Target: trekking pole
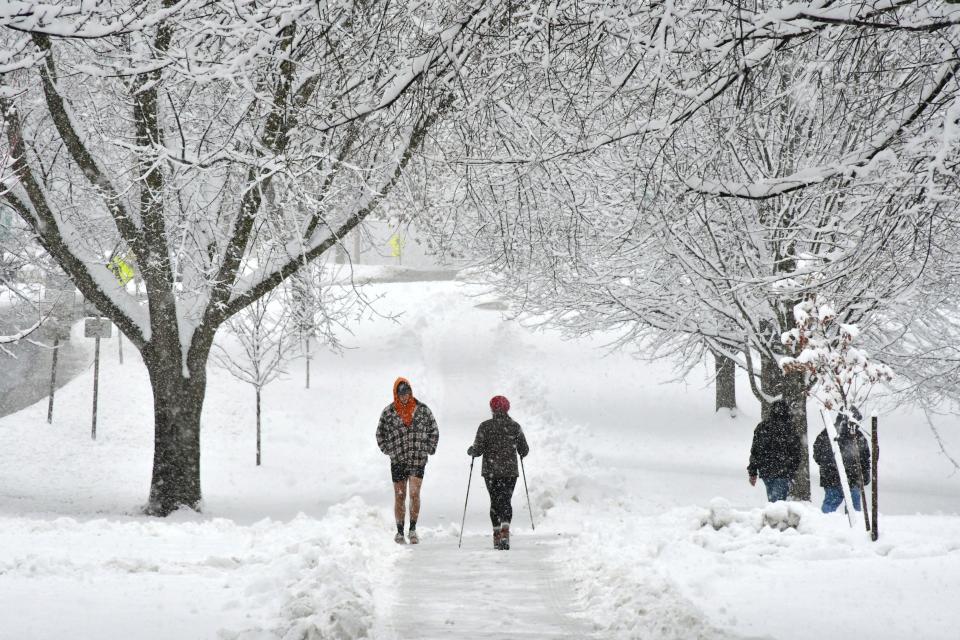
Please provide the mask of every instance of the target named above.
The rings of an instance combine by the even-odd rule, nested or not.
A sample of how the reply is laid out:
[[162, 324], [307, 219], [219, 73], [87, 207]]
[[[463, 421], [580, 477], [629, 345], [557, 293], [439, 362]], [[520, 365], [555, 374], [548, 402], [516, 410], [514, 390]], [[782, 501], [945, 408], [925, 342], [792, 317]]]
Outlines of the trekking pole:
[[525, 473], [523, 462], [523, 458], [521, 455], [520, 459], [521, 469], [523, 474], [524, 486], [527, 499], [528, 506], [528, 510], [530, 515], [531, 523], [532, 530], [535, 530], [534, 522], [527, 483]]
[[872, 424], [871, 436], [872, 446], [872, 463], [871, 467], [872, 483], [872, 499], [871, 503], [872, 513], [872, 524], [871, 539], [876, 542], [878, 538], [878, 471], [877, 471], [879, 455], [878, 435], [877, 426], [877, 416], [873, 415], [871, 420]]
[[474, 464], [475, 459], [472, 455], [471, 460], [470, 471], [468, 477], [468, 482], [463, 515], [461, 526], [460, 534], [458, 544], [458, 549], [461, 548], [462, 542], [463, 531], [464, 527], [467, 508], [467, 504], [469, 496], [470, 484], [472, 480], [472, 471]]

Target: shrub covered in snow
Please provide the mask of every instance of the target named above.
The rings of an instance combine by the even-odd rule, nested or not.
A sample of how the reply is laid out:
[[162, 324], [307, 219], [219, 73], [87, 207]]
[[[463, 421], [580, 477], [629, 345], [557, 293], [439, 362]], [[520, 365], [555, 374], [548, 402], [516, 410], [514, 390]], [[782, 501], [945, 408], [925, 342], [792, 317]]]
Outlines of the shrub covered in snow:
[[854, 407], [862, 408], [875, 384], [892, 381], [893, 371], [884, 364], [871, 361], [865, 352], [852, 344], [859, 334], [858, 326], [840, 322], [831, 304], [814, 293], [794, 307], [796, 328], [782, 334], [781, 339], [784, 345], [795, 353], [795, 357], [784, 357], [780, 363], [785, 372], [800, 372], [804, 374], [810, 396], [814, 397], [825, 409], [850, 415]]

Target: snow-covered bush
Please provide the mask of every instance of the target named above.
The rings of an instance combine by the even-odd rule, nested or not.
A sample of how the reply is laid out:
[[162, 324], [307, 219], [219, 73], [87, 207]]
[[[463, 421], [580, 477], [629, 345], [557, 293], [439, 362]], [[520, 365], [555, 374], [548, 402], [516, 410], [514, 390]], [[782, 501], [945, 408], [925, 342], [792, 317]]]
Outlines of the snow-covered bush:
[[794, 307], [796, 328], [782, 334], [781, 339], [785, 347], [797, 355], [783, 358], [780, 363], [785, 373], [800, 372], [804, 374], [808, 394], [814, 398], [827, 410], [851, 416], [855, 407], [862, 409], [875, 385], [893, 380], [893, 372], [887, 365], [871, 361], [866, 352], [852, 345], [860, 333], [856, 324], [846, 324], [840, 321], [830, 302], [813, 293]]

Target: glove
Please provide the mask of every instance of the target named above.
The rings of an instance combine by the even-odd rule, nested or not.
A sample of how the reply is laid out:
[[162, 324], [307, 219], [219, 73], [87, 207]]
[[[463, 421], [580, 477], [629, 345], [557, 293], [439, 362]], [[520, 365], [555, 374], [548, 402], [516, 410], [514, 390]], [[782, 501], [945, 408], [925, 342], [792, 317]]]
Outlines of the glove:
[[750, 474], [752, 475], [749, 475], [749, 481], [751, 486], [756, 486], [757, 477], [758, 476]]
[[471, 445], [471, 447], [469, 447], [466, 454], [472, 457], [476, 457], [476, 454], [474, 449]]

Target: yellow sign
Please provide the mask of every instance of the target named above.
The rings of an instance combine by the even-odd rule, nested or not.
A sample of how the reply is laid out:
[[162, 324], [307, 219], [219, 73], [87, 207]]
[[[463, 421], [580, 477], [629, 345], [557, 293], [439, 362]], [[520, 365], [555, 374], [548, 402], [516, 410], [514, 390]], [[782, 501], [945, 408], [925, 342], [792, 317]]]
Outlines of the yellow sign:
[[400, 257], [402, 253], [402, 250], [404, 243], [403, 239], [397, 234], [395, 234], [389, 239], [389, 244], [392, 249], [392, 257]]
[[115, 256], [106, 266], [114, 275], [123, 287], [135, 277], [135, 269], [124, 259], [129, 258], [129, 254], [123, 258], [119, 256]]

